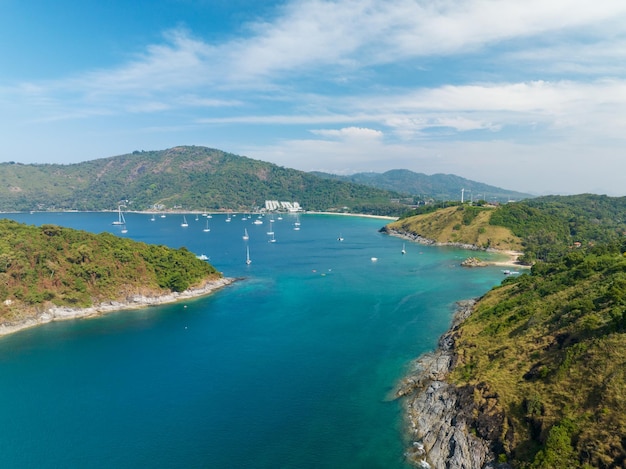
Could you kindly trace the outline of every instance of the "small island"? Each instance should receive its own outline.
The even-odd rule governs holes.
[[[31,226],[8,220],[0,220],[0,335],[52,321],[100,315],[108,312],[166,303],[207,294],[232,282],[232,279],[225,278],[211,265],[184,248],[175,249],[160,245],[151,245],[115,236],[109,233],[94,234],[55,225]]]

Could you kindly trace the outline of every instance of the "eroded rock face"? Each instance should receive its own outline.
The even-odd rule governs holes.
[[[451,469],[508,468],[508,464],[497,464],[497,453],[501,452],[502,445],[500,442],[505,416],[497,407],[497,395],[492,394],[485,385],[458,387],[445,381],[455,363],[454,344],[458,326],[471,312],[474,302],[464,302],[457,313],[451,329],[440,339],[437,351],[420,357],[415,364],[416,372],[405,378],[401,383],[396,395],[405,399],[405,405],[408,429],[408,448],[405,455],[409,461],[418,467],[430,467]]]

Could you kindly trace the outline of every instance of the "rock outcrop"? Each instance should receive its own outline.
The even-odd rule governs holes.
[[[497,396],[491,396],[485,386],[457,386],[445,380],[455,364],[454,344],[458,326],[472,311],[475,301],[467,301],[460,304],[451,329],[440,339],[438,349],[419,358],[415,363],[415,372],[403,379],[396,392],[396,397],[403,397],[408,429],[407,433],[408,445],[406,456],[409,462],[418,467],[430,467],[451,469],[508,468],[508,464],[497,464],[497,457],[501,444],[499,440],[503,429],[504,413],[497,409]],[[475,395],[482,396],[477,401]]]
[[[475,257],[470,257],[461,262],[461,266],[466,267],[483,267],[488,265],[487,263]]]
[[[125,300],[104,302],[87,308],[75,308],[62,306],[48,308],[35,316],[29,317],[19,322],[5,323],[0,324],[0,336],[12,333],[27,328],[55,321],[94,317],[111,312],[123,310],[128,310],[170,303],[186,299],[202,296],[231,284],[235,279],[222,277],[207,281],[203,285],[180,292],[173,292],[158,296],[149,296],[138,294],[128,295]]]

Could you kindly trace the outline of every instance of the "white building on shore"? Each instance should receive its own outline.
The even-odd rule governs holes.
[[[265,200],[265,209],[268,211],[275,211],[279,210],[291,212],[296,212],[303,211],[299,203],[295,201],[291,202],[272,200]]]

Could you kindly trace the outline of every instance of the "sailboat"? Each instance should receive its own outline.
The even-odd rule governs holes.
[[[121,232],[122,234],[126,234],[128,231],[126,227],[126,225],[123,225]]]
[[[296,215],[296,221],[294,223],[294,230],[300,230],[300,226],[299,215]]]
[[[183,214],[183,222],[181,223],[181,227],[188,227],[188,224],[185,216]]]
[[[150,221],[155,221],[155,216],[156,215],[152,214]]]
[[[406,254],[405,246],[404,242],[403,245],[401,253],[404,254],[402,255]]]
[[[247,265],[251,264],[251,261],[249,252],[249,248],[250,247],[246,246],[246,263]]]
[[[271,220],[270,218],[270,227],[268,232],[266,233],[269,235],[273,235],[274,233],[272,226],[273,222],[272,218]]]
[[[272,232],[271,237],[268,242],[273,243],[277,242],[276,241],[274,234],[274,232]]]
[[[119,205],[118,208],[118,220],[112,222],[113,225],[125,225],[126,222],[125,221],[122,211],[122,205]]]
[[[203,232],[209,232],[210,230],[208,220],[207,218],[206,222],[206,226],[203,230]]]
[[[340,242],[344,240],[344,239],[340,233],[337,239],[339,242],[340,240]]]
[[[244,240],[248,240],[249,238],[249,236],[247,230],[248,229],[244,229],[243,241]]]

